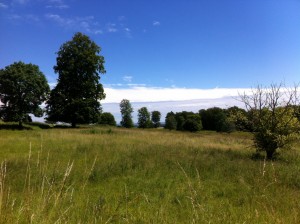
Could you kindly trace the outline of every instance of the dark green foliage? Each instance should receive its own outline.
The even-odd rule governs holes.
[[[107,112],[105,112],[100,115],[98,123],[101,124],[107,125],[116,126],[116,122],[114,117],[111,113]]]
[[[166,117],[165,126],[166,129],[170,129],[170,130],[174,129],[182,131],[187,131],[196,132],[201,130],[202,128],[202,124],[200,115],[192,112],[188,112],[185,111],[174,114],[173,112],[169,112]]]
[[[176,129],[181,131],[184,130],[185,118],[182,114],[183,113],[176,113],[175,116],[177,124]]]
[[[175,116],[177,123],[177,130],[188,131],[194,132],[199,131],[202,129],[202,124],[200,115],[192,112],[188,112],[184,111],[182,112],[176,113]]]
[[[218,131],[222,132],[226,132],[229,133],[235,131],[236,131],[236,127],[234,122],[232,122],[227,116],[226,118],[223,122],[220,130]]]
[[[0,70],[0,99],[2,103],[0,110],[0,117],[5,121],[18,121],[21,127],[23,122],[29,121],[30,113],[36,116],[40,117],[44,114],[40,106],[47,98],[50,90],[46,79],[43,73],[40,71],[38,66],[31,64],[26,64],[22,62],[17,62],[4,68]]]
[[[147,108],[145,107],[143,107],[138,110],[138,127],[141,128],[150,128],[151,126],[150,113],[149,113]]]
[[[11,123],[1,123],[0,126],[0,130],[32,130],[32,128],[27,126],[22,126],[24,125],[20,126],[19,124]]]
[[[161,113],[158,111],[152,111],[151,114],[151,120],[153,124],[153,127],[156,128],[160,127],[160,125]]]
[[[293,109],[295,114],[295,118],[296,116],[297,118],[300,122],[300,106],[298,105],[295,105],[291,106]]]
[[[227,119],[225,111],[222,109],[217,107],[213,107],[206,110],[203,109],[199,111],[200,116],[201,116],[203,128],[205,130],[222,131],[226,129],[224,126],[224,124],[225,126],[227,121],[225,120]]]
[[[104,68],[104,56],[99,55],[101,48],[87,36],[81,33],[77,33],[73,36],[72,40],[65,43],[61,46],[57,54],[57,64],[54,68],[55,72],[59,74],[57,86],[51,91],[50,99],[48,100],[47,111],[48,115],[47,120],[56,122],[59,121],[69,123],[74,127],[78,124],[87,123],[93,123],[97,122],[101,107],[99,101],[100,100],[105,98],[104,90],[102,84],[99,82],[100,78],[100,73],[104,74],[106,72]]]
[[[176,115],[172,112],[170,112],[166,115],[165,122],[165,129],[173,130],[177,128],[177,122],[175,116]]]
[[[133,109],[129,100],[125,99],[123,99],[120,103],[120,111],[122,116],[121,125],[123,127],[128,128],[132,128],[134,126],[132,118]]]
[[[185,122],[183,126],[184,130],[190,131],[192,132],[196,132],[201,130],[202,129],[202,125],[200,116],[195,114],[196,115],[189,116]]]

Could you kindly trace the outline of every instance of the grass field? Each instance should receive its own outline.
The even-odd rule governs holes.
[[[43,130],[36,127],[32,130],[0,130],[0,223],[300,223],[300,170],[299,145],[295,145],[295,149],[282,152],[276,161],[271,162],[260,159],[255,160],[250,157],[254,151],[250,134],[244,133],[225,134],[209,132],[189,133],[161,130],[126,129],[105,127],[87,127],[75,129],[51,129]]]

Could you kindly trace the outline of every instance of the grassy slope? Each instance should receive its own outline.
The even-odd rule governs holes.
[[[0,130],[0,158],[2,162],[0,174],[0,223],[67,223],[214,223],[299,223],[300,197],[300,159],[297,150],[286,152],[276,162],[251,161],[251,136],[243,133],[223,134],[204,132],[196,134],[155,130],[131,130],[95,127],[79,129],[59,129],[20,131],[10,131]]]

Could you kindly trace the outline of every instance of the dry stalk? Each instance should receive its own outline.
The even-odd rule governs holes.
[[[191,181],[184,169],[180,164],[181,163],[177,162],[178,165],[182,171],[187,180],[189,188],[190,194],[191,195],[186,197],[190,199],[192,205],[194,217],[193,219],[193,223],[197,223],[197,222],[199,219],[199,215],[197,211],[197,208],[201,207],[201,206],[197,200],[197,192],[193,186]],[[200,179],[198,170],[197,169],[198,180],[198,184],[200,184]]]
[[[94,169],[96,161],[97,161],[97,156],[96,156],[93,162],[91,169],[90,169],[88,174],[83,185],[82,190],[84,190],[84,189],[87,184],[88,179],[92,173]]]
[[[3,202],[4,198],[5,185],[6,171],[6,161],[4,161],[1,163],[0,172],[0,216],[1,214],[2,208],[4,201]]]
[[[72,161],[71,165],[69,161],[64,175],[64,176],[60,189],[56,198],[55,205],[57,205],[57,203],[62,194],[64,186],[65,186],[67,178],[68,178],[71,172],[73,166],[73,162]]]
[[[27,161],[26,175],[25,177],[24,190],[25,192],[26,187],[26,185],[28,189],[27,189],[29,193],[30,189],[30,180],[31,176],[30,171],[30,164],[31,156],[32,150],[31,152],[32,146],[31,141],[29,146],[30,147],[29,152],[29,153]]]

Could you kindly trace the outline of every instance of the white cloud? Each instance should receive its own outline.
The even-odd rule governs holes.
[[[103,31],[100,29],[96,30],[95,29],[94,34],[103,34]]]
[[[8,19],[14,22],[15,23],[20,23],[24,22],[32,24],[36,24],[40,22],[40,18],[38,16],[31,14],[22,15],[16,14],[12,14],[8,16]]]
[[[105,85],[104,90],[106,94],[106,99],[100,101],[104,112],[111,112],[115,117],[117,122],[120,122],[121,118],[119,104],[122,99],[129,99],[134,109],[133,118],[134,122],[137,122],[137,111],[142,107],[147,107],[149,111],[157,110],[161,112],[161,120],[163,123],[167,113],[171,111],[175,112],[188,111],[197,112],[201,109],[205,109],[213,107],[228,108],[232,106],[237,106],[242,108],[245,106],[238,99],[239,93],[244,93],[251,94],[251,89],[235,88],[225,88],[203,89],[173,88],[163,88],[147,87],[142,84],[128,84],[115,84]],[[56,83],[50,83],[51,89],[56,86]]]
[[[201,109],[207,109],[213,107],[228,108],[232,106],[237,106],[243,109],[244,105],[232,97],[222,97],[224,98],[210,99],[187,100],[179,101],[146,102],[148,101],[138,102],[130,101],[134,110],[133,117],[134,122],[137,122],[138,119],[137,112],[141,107],[147,107],[148,110],[151,111],[157,110],[161,112],[161,122],[164,122],[166,114],[171,111],[176,112],[187,111],[191,111],[197,113]],[[120,110],[119,106],[120,100],[119,102],[113,103],[105,103],[105,101],[100,101],[104,112],[110,112],[114,115],[117,122],[120,122],[121,118]]]
[[[18,20],[22,19],[22,16],[21,16],[17,14],[13,14],[8,17],[10,20]]]
[[[144,87],[148,86],[145,84],[129,83],[124,84],[122,83],[118,83],[116,84],[105,84],[105,89],[108,88],[113,88],[117,87],[119,89],[120,89],[119,87],[121,87],[125,89],[129,88],[140,87]]]
[[[64,18],[59,15],[55,14],[46,14],[45,17],[50,20],[54,21],[60,25],[61,26],[65,26],[65,25],[67,26],[72,24],[73,22],[72,20]]]
[[[153,26],[160,26],[162,24],[158,21],[153,21]]]
[[[134,122],[137,122],[137,110],[142,107],[147,107],[149,111],[157,110],[161,112],[162,117],[161,121],[163,122],[167,113],[171,111],[175,112],[188,111],[197,112],[201,109],[205,109],[213,107],[227,108],[232,106],[245,107],[241,102],[237,100],[239,93],[250,93],[251,89],[229,89],[224,88],[204,89],[173,88],[162,88],[148,87],[134,84],[128,89],[129,83],[125,89],[123,84],[113,86],[113,85],[104,88],[106,95],[106,99],[101,101],[103,111],[112,113],[115,117],[117,122],[120,122],[121,118],[119,104],[122,99],[129,99],[134,109],[133,118]],[[121,88],[113,88],[115,87],[123,87]]]
[[[109,33],[113,33],[118,31],[117,27],[116,29],[116,24],[112,23],[108,23],[107,26],[107,30]]]
[[[48,5],[46,5],[46,8],[54,8],[61,9],[65,9],[69,8],[69,5],[65,4],[63,0],[49,0],[48,3]]]
[[[4,9],[8,8],[8,5],[5,4],[0,2],[0,9],[3,8]]]
[[[123,21],[127,19],[126,18],[125,16],[119,16],[118,19],[119,21]]]
[[[199,89],[177,88],[160,88],[140,86],[133,85],[131,88],[119,88],[117,89],[109,87],[105,88],[107,98],[102,102],[109,103],[115,103],[119,102],[124,98],[128,99],[133,102],[151,102],[174,101],[199,100],[205,100],[218,99],[226,97],[237,97],[238,93],[249,92],[251,89],[227,89],[223,88],[207,89]]]
[[[93,16],[80,17],[70,18],[63,17],[57,14],[51,14],[49,13],[45,15],[46,19],[50,20],[58,24],[58,25],[67,29],[76,30],[82,30],[89,33],[98,34],[102,34],[103,32],[100,28],[99,30],[98,24],[95,20]]]
[[[123,79],[123,81],[127,82],[131,82],[133,78],[132,76],[124,76]]]
[[[39,17],[35,15],[29,14],[25,16],[25,18],[27,21],[38,22],[40,21]]]
[[[23,5],[28,3],[30,1],[28,0],[13,0],[13,3],[22,4]]]
[[[131,30],[127,27],[125,27],[124,30],[125,34],[127,38],[132,38]]]
[[[115,28],[112,27],[108,28],[108,32],[113,33],[119,31]]]
[[[51,90],[52,89],[57,85],[57,82],[53,82],[55,83],[48,83]]]

